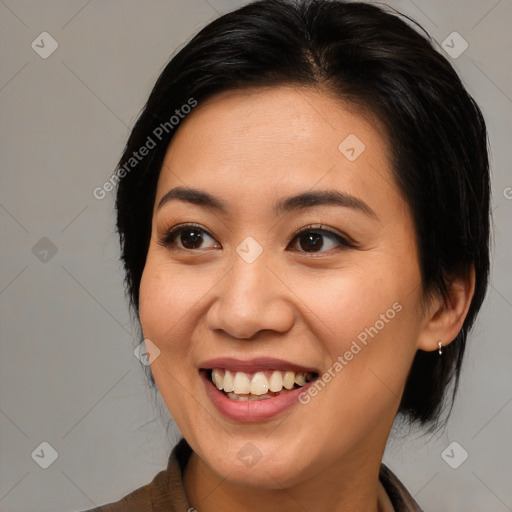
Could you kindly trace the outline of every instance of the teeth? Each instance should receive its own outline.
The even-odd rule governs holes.
[[[221,375],[219,369],[214,369],[212,372],[212,380],[218,389],[222,391],[224,383],[224,379]]]
[[[295,373],[292,371],[287,371],[284,373],[283,380],[283,386],[287,389],[291,389],[294,387],[295,381]]]
[[[274,393],[278,393],[284,390],[292,390],[296,385],[301,387],[311,380],[313,375],[308,373],[288,371],[283,372],[275,370],[271,373],[269,378],[264,372],[257,372],[251,376],[243,372],[232,373],[228,370],[224,370],[216,368],[212,370],[211,378],[216,387],[220,390],[224,390],[230,398],[236,397],[240,400],[244,400],[249,395],[262,397],[270,392]],[[272,398],[269,394],[266,398]]]
[[[261,395],[266,394],[269,388],[268,380],[264,373],[258,371],[253,377],[251,381],[250,392],[255,395]]]
[[[274,371],[271,376],[269,382],[269,390],[273,392],[278,392],[282,390],[283,384],[282,373],[279,371]]]
[[[226,369],[224,376],[223,382],[221,387],[217,386],[220,389],[224,389],[224,391],[229,392],[233,392],[234,390],[234,380],[232,374],[227,370]]]
[[[248,375],[242,372],[236,372],[234,380],[234,392],[237,394],[246,394],[250,393],[251,387],[251,383],[249,379]]]
[[[265,400],[273,398],[273,396],[269,395],[252,395],[254,394],[246,395],[238,395],[235,393],[227,393],[228,398],[232,400],[239,401],[258,401]]]
[[[294,383],[300,386],[304,386],[306,383],[305,373],[298,373],[295,375],[294,382]]]

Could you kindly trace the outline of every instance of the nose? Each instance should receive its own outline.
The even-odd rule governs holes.
[[[255,262],[248,263],[235,253],[231,270],[216,287],[216,299],[212,302],[207,315],[207,326],[214,331],[222,331],[231,337],[241,339],[252,339],[261,331],[271,331],[279,333],[287,332],[292,327],[294,320],[294,312],[292,302],[290,298],[294,296],[279,277],[279,272],[267,266],[266,259],[262,254]]]

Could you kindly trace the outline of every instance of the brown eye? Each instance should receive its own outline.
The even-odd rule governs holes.
[[[316,252],[324,252],[341,247],[352,247],[352,245],[343,237],[336,233],[322,229],[313,229],[309,228],[302,231],[295,236],[292,241],[292,249],[301,252],[315,253]]]
[[[212,236],[207,233],[204,229],[196,226],[180,226],[180,227],[170,230],[159,243],[165,247],[187,250],[195,250],[209,248],[217,248],[221,246],[216,242]]]
[[[302,249],[307,252],[312,252],[319,251],[323,247],[324,243],[322,235],[317,233],[309,232],[310,233],[301,234],[299,238],[301,250]]]
[[[203,240],[203,235],[199,230],[195,229],[183,229],[180,234],[179,239],[183,247],[189,249],[194,249],[199,248]]]

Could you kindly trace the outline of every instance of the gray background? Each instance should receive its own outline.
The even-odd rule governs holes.
[[[123,291],[111,194],[101,201],[94,198],[91,191],[105,182],[114,169],[129,132],[156,79],[172,52],[217,15],[247,2],[231,0],[181,0],[167,1],[115,0],[1,0],[0,5],[1,67],[0,91],[1,169],[0,218],[3,256],[0,271],[1,344],[0,373],[0,511],[74,511],[113,501],[147,482],[166,465],[168,455],[179,434],[172,428],[166,433],[167,409],[147,388],[143,368],[133,354],[138,335],[131,323]],[[385,459],[427,512],[497,512],[512,510],[512,458],[510,436],[512,421],[511,343],[512,287],[508,269],[512,260],[510,230],[512,211],[511,135],[512,125],[511,34],[512,0],[396,0],[389,4],[419,20],[439,43],[456,30],[470,43],[467,51],[452,61],[485,114],[490,134],[493,177],[493,206],[495,225],[492,286],[472,336],[458,400],[447,429],[433,436],[397,433],[389,443]],[[30,46],[42,31],[48,31],[60,46],[48,59],[42,59]],[[460,444],[470,456],[458,469],[452,469],[440,455],[453,440]],[[58,452],[58,457],[48,469],[42,469],[30,455],[45,440]],[[45,236],[58,250],[54,255],[48,241],[37,242]],[[463,453],[456,447],[454,458]]]

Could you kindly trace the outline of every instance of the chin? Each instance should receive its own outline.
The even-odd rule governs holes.
[[[276,447],[272,440],[265,441],[252,441],[236,442],[237,447],[226,450],[221,449],[215,452],[207,450],[208,457],[202,460],[221,478],[235,485],[257,489],[280,489],[296,485],[307,477],[306,473],[310,473],[307,468],[308,464],[302,456],[297,456],[303,454],[300,449],[289,445],[283,451],[283,443]],[[262,448],[257,450],[256,445]]]

